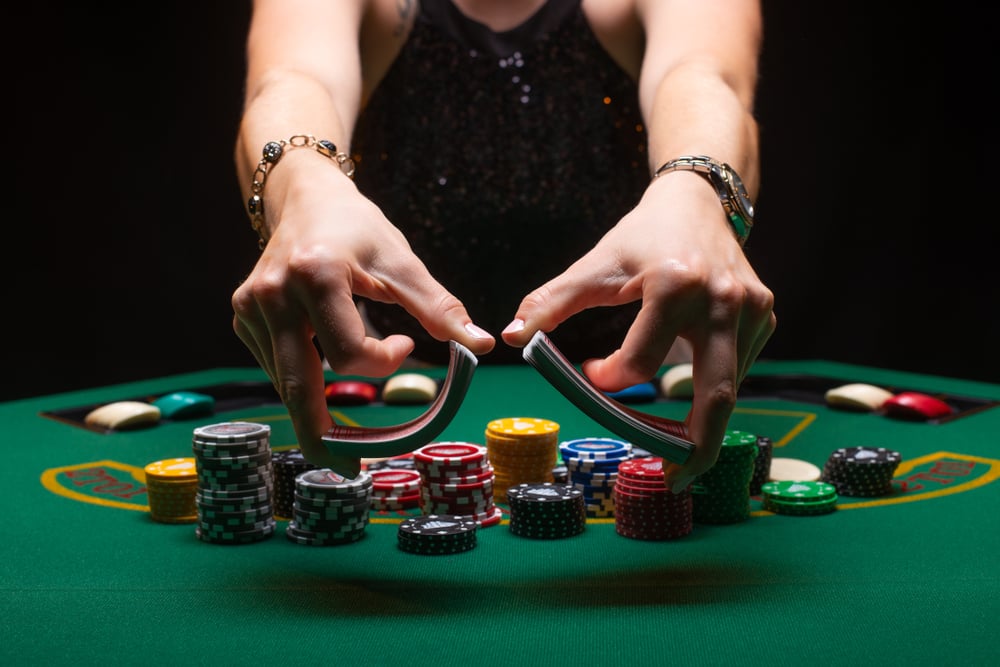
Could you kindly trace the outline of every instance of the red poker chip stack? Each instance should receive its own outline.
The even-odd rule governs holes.
[[[488,459],[487,448],[481,445],[465,442],[439,442],[426,445],[414,452],[415,467],[421,476],[420,493],[420,508],[424,515],[453,515],[473,518],[481,528],[499,524],[503,513],[493,502],[494,470]]]
[[[401,511],[419,507],[421,486],[421,474],[415,470],[385,468],[368,472],[373,480],[371,500],[371,506],[373,510],[384,511]]]
[[[690,491],[686,489],[679,493],[674,493],[666,487],[663,469],[663,459],[659,457],[649,457],[626,460],[619,465],[618,475],[614,489],[615,511],[615,527],[617,534],[628,538],[644,540],[670,540],[683,537],[691,533],[693,528],[693,505]]]

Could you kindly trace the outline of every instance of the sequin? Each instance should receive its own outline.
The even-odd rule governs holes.
[[[474,322],[496,335],[511,321],[522,297],[559,273],[595,245],[602,235],[636,204],[649,181],[646,144],[636,85],[600,46],[576,0],[553,0],[525,27],[539,30],[533,34],[514,31],[483,37],[481,25],[467,20],[455,24],[456,10],[447,0],[424,0],[410,36],[358,120],[352,144],[357,155],[356,185],[400,228],[433,275],[464,302]],[[552,335],[571,360],[608,354],[618,347],[638,307],[636,303],[625,307],[593,309],[564,322]],[[373,325],[382,333],[405,333],[417,339],[416,356],[431,362],[447,362],[447,346],[432,339],[398,306],[373,303],[365,305]],[[520,361],[520,352],[500,342],[483,363]],[[496,52],[497,45],[515,39],[519,42],[504,52]]]

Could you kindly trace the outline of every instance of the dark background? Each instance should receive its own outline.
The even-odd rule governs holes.
[[[0,401],[221,366],[254,365],[231,329],[230,295],[251,267],[258,251],[243,208],[231,156],[241,103],[243,48],[249,3],[236,0],[142,4],[101,13],[84,3],[32,3],[10,19],[6,64],[7,100],[13,100],[14,118],[7,126],[5,223],[3,227],[3,356],[8,379],[0,385]],[[997,185],[991,166],[996,143],[996,41],[986,16],[969,15],[969,5],[934,6],[932,15],[905,4],[862,2],[822,3],[765,1],[765,41],[758,106],[763,142],[763,183],[756,227],[747,250],[763,279],[776,293],[779,327],[762,357],[776,359],[817,358],[995,382],[1000,381],[997,268]]]

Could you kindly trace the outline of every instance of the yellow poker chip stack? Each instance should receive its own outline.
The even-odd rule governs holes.
[[[144,467],[150,516],[154,521],[165,523],[194,523],[198,519],[196,499],[198,484],[195,458],[172,458],[152,462]]]
[[[558,459],[559,424],[551,420],[527,417],[509,417],[496,419],[489,422],[485,431],[485,441],[489,459],[495,470],[494,495],[502,499],[506,498],[507,489],[520,484],[554,482],[553,471]]]

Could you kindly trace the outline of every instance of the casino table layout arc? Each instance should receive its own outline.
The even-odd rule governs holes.
[[[579,536],[545,540],[512,535],[508,520],[478,529],[476,547],[453,555],[410,554],[397,547],[398,524],[413,512],[373,511],[360,541],[336,546],[305,546],[284,538],[284,519],[272,537],[252,544],[220,545],[198,540],[192,525],[151,521],[143,467],[156,460],[192,456],[192,431],[202,425],[236,420],[268,424],[274,452],[296,446],[288,416],[257,369],[217,369],[0,404],[7,513],[3,551],[0,656],[5,665],[328,663],[374,665],[708,664],[737,665],[998,664],[1000,615],[1000,385],[818,361],[759,361],[741,392],[729,427],[772,439],[774,455],[823,465],[833,450],[845,447],[885,447],[901,454],[888,496],[839,498],[836,511],[812,517],[769,513],[755,495],[748,519],[724,525],[697,525],[684,537],[656,542],[617,535],[613,518],[590,518]],[[479,366],[458,414],[435,440],[482,443],[487,422],[502,417],[538,417],[559,423],[559,440],[611,436],[526,365]],[[936,395],[956,407],[952,417],[926,423],[831,408],[822,400],[825,389],[851,381]],[[206,392],[217,398],[213,415],[171,420],[135,430],[104,432],[83,426],[82,414],[111,401],[152,399],[176,391]],[[376,403],[330,408],[339,422],[386,427],[416,418],[426,407]],[[691,400],[659,397],[637,409],[678,420],[686,416]],[[445,368],[420,370],[441,382]]]

